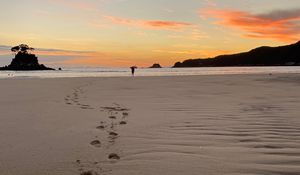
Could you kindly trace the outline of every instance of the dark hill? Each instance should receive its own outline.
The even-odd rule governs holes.
[[[182,62],[177,62],[173,67],[208,67],[243,66],[296,66],[300,66],[300,41],[290,45],[275,47],[267,47],[265,46],[254,49],[248,52],[241,53],[229,55],[223,55],[212,58],[204,59],[194,59],[186,60]]]

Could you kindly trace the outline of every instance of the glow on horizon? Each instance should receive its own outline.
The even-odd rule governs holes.
[[[207,58],[222,54],[226,54],[244,51],[263,45],[273,46],[296,42],[300,36],[300,2],[292,0],[266,0],[260,1],[242,0],[238,3],[234,0],[164,0],[156,2],[144,0],[30,0],[21,2],[17,0],[6,1],[0,0],[0,18],[1,22],[0,37],[0,46],[11,46],[26,43],[33,47],[42,48],[36,51],[40,58],[54,58],[45,62],[60,65],[120,66],[125,67],[133,65],[144,66],[149,66],[156,62],[166,66],[172,66],[175,62],[193,58]],[[9,52],[0,47],[0,60],[8,56]]]

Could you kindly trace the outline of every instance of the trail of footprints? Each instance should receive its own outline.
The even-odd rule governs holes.
[[[85,90],[84,92],[83,88],[88,86],[91,84],[88,84],[81,86],[74,89],[73,88],[73,92],[69,95],[66,96],[64,100],[66,105],[76,106],[82,109],[88,110],[93,109],[94,109],[91,105],[82,103],[80,100],[81,99],[85,98]]]
[[[107,140],[93,140],[89,143],[92,147],[97,148],[102,148],[104,147],[107,151],[113,145],[114,145],[116,141],[120,136],[118,132],[118,127],[124,126],[128,123],[127,119],[129,115],[128,109],[116,103],[111,106],[107,107],[100,107],[101,111],[107,113],[107,117],[105,121],[100,121],[100,123],[95,129],[105,132],[107,136]],[[84,92],[82,88],[76,88],[73,93],[65,98],[66,105],[74,105],[79,107],[84,110],[91,109],[89,110],[96,109],[91,106],[80,102],[80,97],[84,96]],[[98,175],[99,172],[103,173],[104,171],[99,167],[98,162],[83,163],[81,160],[76,160],[76,163],[79,169],[81,175]],[[116,161],[122,158],[117,153],[112,152],[107,155],[107,159],[111,161]],[[88,171],[85,169],[94,169]]]
[[[113,103],[112,105],[103,107],[99,107],[101,112],[105,112],[107,114],[106,118],[102,121],[99,122],[101,123],[95,128],[101,132],[105,132],[106,138],[102,138],[103,140],[96,139],[90,141],[89,145],[97,149],[104,149],[110,152],[107,155],[107,159],[114,162],[120,160],[121,158],[119,154],[115,152],[112,152],[110,148],[112,147],[120,136],[118,132],[118,128],[126,126],[128,122],[129,109],[117,103]],[[75,106],[73,107],[78,107],[83,110],[98,110],[99,108],[96,108],[88,104],[82,103],[82,99],[86,98],[84,88],[90,86],[88,85],[92,85],[90,83],[73,89],[73,92],[65,97],[64,101],[66,105]],[[106,172],[100,167],[99,162],[86,162],[78,159],[75,162],[81,175],[98,175]],[[98,139],[98,136],[94,137]]]
[[[127,118],[129,114],[128,111],[130,110],[116,103],[115,103],[110,107],[101,107],[101,111],[105,112],[107,113],[107,117],[105,121],[101,121],[99,126],[96,127],[96,129],[100,130],[106,133],[107,135],[107,143],[103,143],[102,144],[100,140],[95,140],[91,141],[90,145],[97,147],[104,145],[105,145],[108,150],[116,141],[120,136],[118,132],[118,127],[126,125],[128,123]],[[120,157],[114,153],[113,153],[108,156],[109,159],[120,159]]]
[[[90,142],[90,146],[97,148],[101,148],[100,149],[104,147],[106,151],[107,150],[110,151],[110,148],[116,141],[120,136],[118,132],[118,128],[122,126],[124,126],[128,123],[127,119],[129,115],[128,111],[130,109],[123,107],[115,102],[112,106],[108,107],[101,107],[101,111],[107,113],[107,115],[106,120],[102,121],[100,121],[100,125],[99,125],[94,129],[97,129],[101,131],[106,133],[107,140],[101,140],[101,141],[97,139]],[[98,167],[98,171],[91,170],[87,171],[84,171],[84,167],[80,169],[81,175],[98,175],[99,172],[103,173],[105,172],[102,169]],[[117,161],[121,159],[121,158],[119,154],[114,152],[110,152],[107,156],[107,159],[111,161]],[[83,164],[81,164],[80,160],[77,160],[77,163],[79,166]],[[97,166],[98,162],[95,162],[94,165]],[[96,168],[91,168],[94,169]]]

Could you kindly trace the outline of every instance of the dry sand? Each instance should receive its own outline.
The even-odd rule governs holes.
[[[27,79],[10,79],[0,80],[0,175],[71,175],[78,174],[135,175],[257,175],[300,175],[300,74],[284,74],[282,75],[233,75],[209,76],[153,77],[101,78]]]

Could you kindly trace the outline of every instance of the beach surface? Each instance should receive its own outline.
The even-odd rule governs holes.
[[[0,175],[7,175],[81,175],[97,174],[114,175],[268,175],[300,175],[300,74],[258,74],[256,75],[217,75],[195,76],[151,77],[91,78],[52,78],[47,79],[29,78],[0,79]]]

